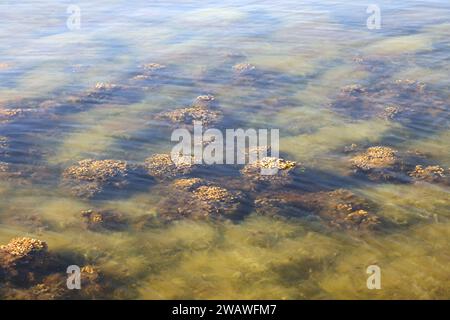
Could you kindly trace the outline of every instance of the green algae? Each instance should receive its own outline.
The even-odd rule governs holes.
[[[356,54],[393,63],[392,79],[412,79],[443,87],[448,84],[448,71],[443,60],[429,66],[436,58],[433,54],[436,45],[444,45],[449,33],[448,24],[429,25],[415,34],[385,36],[342,24],[331,12],[307,6],[289,15],[282,10],[275,12],[263,5],[250,9],[216,7],[164,14],[159,7],[142,8],[141,13],[158,21],[148,25],[136,23],[130,28],[121,24],[109,24],[77,33],[44,34],[33,44],[39,48],[49,46],[65,59],[32,61],[19,76],[11,74],[15,87],[0,85],[0,100],[61,94],[64,98],[92,87],[98,82],[124,82],[144,63],[157,62],[168,66],[168,77],[144,94],[141,102],[123,105],[99,104],[81,112],[73,110],[59,119],[65,131],[51,131],[49,135],[34,130],[25,141],[42,140],[44,155],[31,161],[42,161],[54,170],[55,179],[60,176],[59,170],[85,158],[136,160],[140,162],[152,154],[168,152],[169,133],[158,136],[152,118],[156,113],[183,107],[198,95],[212,93],[220,99],[220,108],[241,126],[282,127],[281,150],[283,154],[319,174],[314,181],[320,183],[324,176],[339,185],[344,177],[349,189],[377,203],[377,214],[389,223],[386,228],[369,235],[359,235],[326,229],[314,221],[273,219],[250,212],[240,221],[194,221],[186,219],[167,224],[153,222],[159,213],[158,204],[161,199],[150,184],[126,197],[86,201],[70,197],[53,185],[29,185],[18,179],[0,180],[0,245],[17,236],[31,236],[47,242],[53,251],[66,255],[79,255],[113,277],[126,278],[115,297],[139,298],[246,299],[394,299],[440,299],[449,297],[448,255],[449,217],[448,187],[426,183],[373,185],[349,176],[347,159],[342,153],[346,146],[356,144],[364,148],[389,142],[403,150],[420,150],[428,155],[433,164],[450,167],[448,129],[424,134],[421,139],[410,139],[410,133],[400,125],[379,119],[353,121],[327,108],[343,86],[365,82],[377,76],[352,61]],[[81,213],[85,210],[108,210],[112,208],[123,214],[131,221],[125,229],[110,231],[85,230]],[[236,63],[250,62],[267,82],[234,83],[231,59],[226,54],[241,52],[243,56]],[[368,290],[366,267],[372,264],[380,265],[382,272],[382,290]],[[34,18],[22,29],[24,36],[33,36],[37,27],[53,28],[60,20]],[[6,74],[20,65],[32,46],[17,44],[1,52],[6,56],[15,56],[17,47],[22,48],[21,58],[2,74]],[[41,6],[28,15],[49,11]],[[86,8],[96,12],[97,3]],[[68,77],[65,69],[77,70]],[[268,25],[260,29],[263,19]],[[87,67],[76,68],[81,62]]]

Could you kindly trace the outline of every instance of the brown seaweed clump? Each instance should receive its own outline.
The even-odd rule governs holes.
[[[83,218],[85,227],[92,231],[101,231],[105,230],[118,231],[125,229],[127,226],[127,222],[124,216],[120,213],[115,211],[105,210],[101,210],[97,211],[93,210],[85,210],[80,214]]]
[[[85,102],[94,102],[96,101],[110,98],[111,96],[121,90],[121,88],[119,85],[111,83],[100,82],[95,84],[95,86],[82,96],[80,101]]]
[[[21,259],[23,258],[28,259],[32,259],[37,255],[42,253],[46,253],[48,248],[46,243],[40,240],[29,238],[23,237],[21,238],[15,238],[10,241],[7,245],[0,246],[0,250],[14,257],[14,259]]]
[[[147,80],[153,78],[158,72],[158,71],[162,70],[166,68],[166,66],[161,64],[155,63],[147,63],[140,66],[142,70],[142,72],[135,74],[132,78],[132,80]]]
[[[24,115],[26,111],[22,109],[4,109],[0,108],[0,123],[7,123],[20,117]]]
[[[173,160],[170,154],[155,154],[145,160],[145,166],[149,175],[157,179],[161,180],[170,179],[190,174],[194,170],[195,166],[190,159],[186,159],[185,157],[180,157]]]
[[[201,186],[204,186],[208,184],[207,182],[199,178],[186,178],[182,179],[178,179],[173,182],[173,187],[180,190],[189,191],[193,191]]]
[[[350,159],[353,168],[358,172],[365,174],[372,180],[388,180],[394,177],[400,166],[400,161],[397,155],[397,151],[389,147],[381,146],[376,146],[374,147],[369,147],[366,151],[356,155]]]
[[[104,104],[108,103],[119,104],[126,104],[135,102],[139,100],[143,89],[137,86],[117,84],[106,82],[99,82],[92,88],[80,94],[69,97],[67,101],[74,108],[83,109],[87,106],[90,106],[94,104]]]
[[[2,153],[2,150],[7,149],[9,145],[9,141],[7,137],[1,136],[0,137],[0,153]]]
[[[212,95],[207,94],[209,95],[201,95],[196,98],[193,104],[193,107],[202,108],[210,108],[212,107],[215,100],[215,97]]]
[[[155,63],[146,63],[148,64],[144,64],[141,66],[144,70],[152,72],[155,71],[163,69],[167,68],[166,67],[166,66],[161,64]]]
[[[27,180],[26,182],[24,178],[23,180],[24,175],[25,174],[21,171],[15,166],[11,164],[6,162],[0,161],[0,180],[7,180],[16,179],[15,181],[22,184],[27,184]]]
[[[257,213],[277,217],[316,218],[324,222],[329,226],[334,228],[346,230],[364,230],[376,228],[381,222],[378,216],[370,212],[373,205],[348,190],[342,189],[329,192],[318,192],[301,194],[290,192],[274,194],[263,194],[257,197],[255,201],[255,209]]]
[[[91,265],[83,263],[81,268],[81,290],[69,290],[67,286],[67,275],[65,272],[68,266],[73,265],[77,265],[77,261],[69,261],[50,252],[46,243],[40,240],[26,237],[19,237],[11,240],[8,244],[0,246],[0,285],[0,299],[34,299],[48,300],[51,299],[82,299],[107,298],[114,290],[111,284],[112,280],[107,278],[95,267]]]
[[[222,117],[222,113],[220,111],[207,109],[204,104],[200,105],[196,105],[192,107],[177,109],[172,111],[160,113],[155,117],[160,120],[168,121],[170,124],[190,128],[192,127],[195,121],[201,122],[204,127],[209,127],[221,121]]]
[[[330,105],[331,108],[347,115],[353,118],[361,119],[380,118],[397,121],[407,126],[411,126],[415,129],[414,122],[419,123],[423,125],[425,121],[435,126],[440,124],[435,122],[439,115],[446,116],[446,98],[439,92],[428,89],[426,85],[418,81],[408,79],[404,79],[392,81],[383,79],[375,83],[369,87],[364,87],[359,84],[355,84],[344,87]]]
[[[291,161],[280,158],[272,157],[266,157],[248,164],[241,170],[241,174],[252,183],[276,186],[286,185],[292,183],[293,175],[292,177],[293,169],[297,166],[296,162]]]
[[[341,92],[344,94],[352,96],[356,96],[357,95],[366,93],[367,90],[361,85],[359,84],[352,84],[346,86],[341,89]]]
[[[102,193],[107,187],[122,188],[127,185],[127,176],[129,171],[129,167],[126,162],[117,160],[98,160],[86,159],[79,162],[63,171],[63,180],[64,184],[69,186],[74,194],[81,197],[90,198]]]
[[[432,183],[448,183],[450,182],[449,178],[449,174],[447,173],[445,169],[437,165],[424,167],[421,165],[417,165],[414,170],[408,173],[410,177],[417,181],[424,181]]]
[[[0,246],[0,279],[4,278],[4,281],[11,281],[17,283],[23,283],[31,281],[35,278],[34,273],[39,272],[47,268],[50,258],[47,245],[45,242],[35,239],[24,237],[12,239],[8,244]]]
[[[386,107],[385,107],[381,114],[382,118],[387,119],[385,120],[393,119],[400,113],[404,110],[400,107],[395,105],[391,105]]]
[[[190,178],[186,179],[179,179],[173,182],[166,193],[166,197],[160,202],[158,211],[161,217],[167,220],[175,220],[183,218],[201,219],[206,218],[221,218],[232,217],[239,212],[243,198],[243,194],[238,191],[232,191],[204,180],[197,178]],[[168,197],[167,193],[171,193]]]
[[[233,69],[237,74],[242,75],[247,75],[252,73],[256,68],[255,66],[249,63],[239,63],[235,65],[234,64]]]
[[[5,162],[0,162],[0,173],[4,173],[3,174],[8,172],[9,170],[9,164]]]

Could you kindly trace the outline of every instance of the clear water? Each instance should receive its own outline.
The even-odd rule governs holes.
[[[342,149],[353,143],[360,145],[388,145],[402,151],[419,150],[445,169],[450,167],[450,131],[448,114],[450,99],[450,3],[445,0],[423,1],[378,1],[382,16],[382,29],[370,30],[366,27],[367,5],[353,1],[196,1],[76,1],[81,10],[81,29],[72,31],[66,28],[67,8],[74,1],[0,1],[0,108],[17,107],[25,103],[33,112],[0,125],[0,135],[9,139],[8,155],[1,155],[1,159],[35,175],[0,180],[0,243],[6,243],[13,237],[26,235],[45,240],[54,252],[72,251],[80,254],[111,276],[127,280],[110,296],[146,299],[192,298],[295,299],[361,299],[386,298],[450,299],[450,219],[449,187],[433,184],[372,183],[346,175],[347,163],[342,160]],[[151,117],[157,112],[190,103],[197,95],[213,92],[224,111],[235,120],[231,127],[280,128],[282,152],[305,167],[307,180],[297,186],[297,192],[304,192],[310,183],[319,188],[347,188],[379,204],[377,214],[395,227],[375,233],[359,234],[314,227],[305,221],[272,219],[252,213],[240,222],[191,221],[187,219],[159,228],[100,233],[84,230],[79,213],[86,208],[114,208],[133,218],[155,213],[158,199],[150,187],[123,197],[86,201],[70,196],[59,188],[60,171],[81,159],[119,159],[139,163],[154,152],[170,152],[170,132],[160,132],[152,128]],[[329,107],[342,87],[353,83],[372,84],[388,79],[412,79],[427,83],[446,103],[435,122],[416,120],[408,124],[373,117],[354,118]],[[78,109],[46,108],[42,101],[57,101],[81,94],[99,82],[119,83],[137,70],[139,65],[154,62],[168,66],[167,76],[136,99],[123,103],[108,102]],[[270,81],[246,86],[230,79],[230,54],[271,74]],[[382,290],[367,290],[366,266],[377,263],[382,269]],[[376,72],[365,69],[353,61],[355,56],[385,63]],[[29,217],[37,217],[39,224],[29,222]]]

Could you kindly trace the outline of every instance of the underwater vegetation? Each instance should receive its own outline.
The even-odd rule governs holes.
[[[448,299],[450,294],[448,239],[450,235],[449,55],[448,27],[443,16],[426,16],[421,24],[373,34],[342,19],[350,13],[326,11],[326,6],[307,2],[302,10],[292,10],[292,1],[284,0],[278,5],[262,3],[258,8],[244,4],[205,10],[168,1],[172,10],[135,4],[140,9],[130,26],[111,24],[107,37],[100,31],[74,34],[66,42],[49,24],[40,35],[27,34],[11,42],[26,53],[36,46],[36,51],[54,49],[53,60],[31,60],[7,48],[1,49],[0,88],[0,299],[393,299]],[[280,154],[272,157],[270,145],[244,151],[247,156],[267,150],[268,155],[250,164],[202,165],[171,156],[171,131],[182,128],[192,132],[196,120],[206,128],[274,128],[280,130]],[[367,290],[366,267],[375,264],[382,269],[382,290]],[[81,267],[82,290],[67,290],[67,269],[71,264]],[[80,44],[87,51],[76,57],[59,50],[72,50]],[[261,175],[263,169],[278,169],[274,175]],[[400,20],[389,14],[385,21]],[[158,23],[142,18],[151,15]],[[205,138],[204,147],[214,141]]]

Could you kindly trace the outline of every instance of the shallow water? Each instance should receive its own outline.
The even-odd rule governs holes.
[[[126,279],[107,296],[117,298],[172,299],[176,298],[217,299],[243,298],[248,299],[389,299],[450,299],[450,249],[450,189],[446,185],[427,183],[376,183],[350,173],[344,147],[354,144],[363,147],[386,145],[402,152],[417,150],[426,155],[425,163],[450,168],[450,78],[450,4],[446,0],[424,1],[378,1],[383,18],[380,31],[366,28],[367,6],[343,0],[311,1],[166,1],[134,1],[132,6],[125,1],[76,1],[81,10],[81,30],[70,30],[66,27],[67,7],[73,1],[60,1],[56,4],[45,1],[2,1],[0,8],[0,109],[27,109],[23,115],[0,122],[0,135],[7,138],[7,146],[1,149],[0,161],[13,165],[18,175],[0,178],[0,244],[7,243],[12,237],[29,236],[45,240],[53,252],[75,252],[112,278]],[[385,221],[385,227],[375,232],[353,232],[334,229],[306,219],[268,217],[256,214],[251,205],[246,207],[244,217],[236,221],[200,221],[187,219],[140,230],[133,228],[115,232],[96,232],[83,229],[80,211],[91,208],[114,208],[133,220],[146,215],[157,215],[160,196],[153,184],[91,200],[77,199],[61,189],[59,183],[62,170],[82,159],[119,159],[138,164],[154,153],[171,151],[170,130],[156,126],[152,117],[158,112],[188,105],[201,94],[213,94],[227,118],[226,128],[280,128],[280,151],[286,158],[302,163],[303,170],[292,189],[298,193],[345,188],[375,203],[377,215]],[[410,79],[425,83],[430,92],[431,110],[397,119],[386,119],[375,114],[375,108],[357,109],[351,105],[344,109],[329,107],[338,99],[341,88],[355,83],[372,88],[379,85],[382,89],[376,103],[414,103],[402,94],[390,100],[383,92],[397,79]],[[161,74],[145,84],[145,90],[90,103],[85,102],[67,103],[67,97],[79,97],[100,82],[124,84],[146,63],[158,63],[167,66]],[[233,76],[232,65],[243,62],[253,64],[262,76],[252,81],[241,81]],[[373,263],[381,267],[382,290],[368,290],[366,268]],[[219,173],[227,174],[227,169],[217,168]],[[356,63],[355,58],[364,59],[365,63]]]

